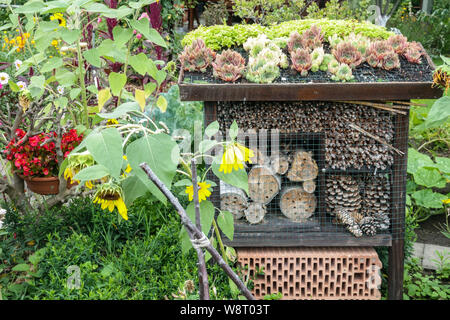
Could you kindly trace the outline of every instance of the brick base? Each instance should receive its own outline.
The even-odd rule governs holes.
[[[338,248],[334,247],[312,248],[302,247],[300,248],[237,248],[238,262],[244,268],[248,266],[244,273],[249,275],[254,284],[252,292],[257,299],[261,299],[266,295],[281,292],[285,300],[304,299],[354,299],[377,300],[382,297],[377,285],[381,283],[380,270],[382,265],[374,248],[356,247],[348,247]]]

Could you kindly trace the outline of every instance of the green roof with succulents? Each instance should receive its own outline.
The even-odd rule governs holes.
[[[341,20],[319,19],[307,19],[303,20],[296,20],[284,22],[273,26],[263,26],[256,24],[238,24],[230,26],[226,25],[216,25],[208,27],[201,26],[185,35],[182,41],[182,46],[191,45],[194,40],[199,38],[203,39],[208,47],[214,50],[219,50],[236,46],[241,46],[249,37],[256,37],[264,33],[268,38],[273,40],[288,37],[292,31],[296,31],[301,32],[308,29],[313,25],[319,26],[324,33],[326,38],[335,34],[341,37],[349,35],[351,32],[373,39],[377,38],[386,39],[394,34],[383,27],[377,26],[369,22],[359,22],[355,20]]]

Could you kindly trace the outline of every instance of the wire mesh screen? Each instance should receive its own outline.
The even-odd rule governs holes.
[[[329,102],[218,102],[213,112],[206,111],[206,122],[218,120],[221,126],[221,132],[226,132],[235,119],[240,129],[238,140],[254,151],[252,162],[247,168],[249,182],[248,193],[223,183],[217,191],[216,198],[221,209],[231,211],[235,216],[235,234],[234,245],[294,245],[302,243],[337,245],[344,243],[351,245],[388,244],[390,240],[403,236],[403,215],[393,214],[393,208],[404,207],[404,196],[395,192],[402,192],[404,180],[394,178],[394,170],[401,170],[399,164],[407,158],[404,152],[396,148],[396,116],[390,112],[356,104]]]

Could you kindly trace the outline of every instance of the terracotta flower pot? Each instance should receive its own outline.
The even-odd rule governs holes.
[[[51,195],[58,194],[59,190],[59,181],[58,177],[24,177],[24,179],[26,183],[29,190],[35,193],[43,195]]]

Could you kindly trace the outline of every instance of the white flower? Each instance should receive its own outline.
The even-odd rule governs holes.
[[[57,87],[57,92],[62,95],[64,94],[64,87],[60,86]]]
[[[19,81],[16,83],[17,85],[20,89],[20,91],[22,91],[27,88],[27,84],[26,83],[22,81]]]
[[[0,72],[0,84],[2,84],[3,85],[8,83],[9,79],[9,75],[6,73],[2,72],[1,74]]]
[[[17,59],[14,63],[16,67],[16,70],[20,70],[19,69],[22,65],[23,62],[21,60]]]

